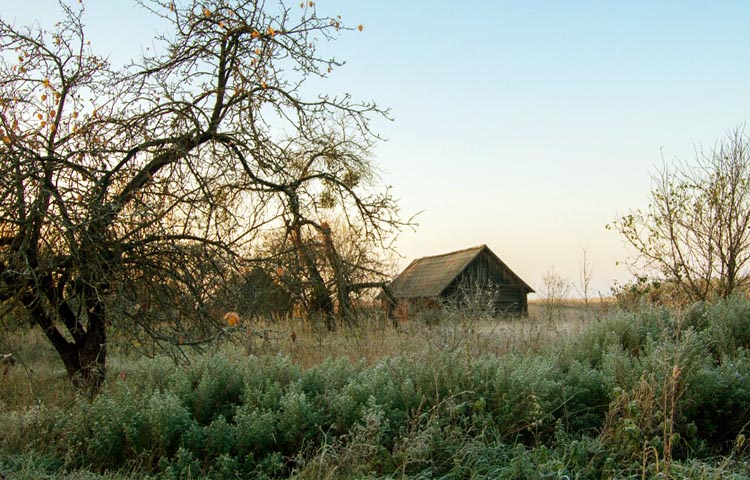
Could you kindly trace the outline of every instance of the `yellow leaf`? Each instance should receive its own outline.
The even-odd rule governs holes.
[[[47,97],[46,93],[45,95],[44,93],[42,96],[41,94],[41,99],[42,101],[46,101]]]
[[[3,142],[6,144],[10,144],[11,142],[11,141],[10,137],[6,136],[3,137]]]
[[[311,7],[315,6],[314,5],[314,2],[311,0],[308,2],[308,6]]]
[[[259,32],[256,30],[254,30],[251,34],[251,38],[256,39],[260,36]]]
[[[203,13],[205,17],[209,17],[211,16],[211,12],[208,8],[204,8],[203,11]]]
[[[362,24],[359,24],[357,28],[359,32],[363,31],[363,27],[364,28]]]
[[[275,31],[270,25],[267,29],[267,34],[271,36],[273,36],[275,35]]]
[[[50,86],[50,82],[49,79],[46,79],[46,77],[43,81],[43,85],[47,88],[51,87]]]

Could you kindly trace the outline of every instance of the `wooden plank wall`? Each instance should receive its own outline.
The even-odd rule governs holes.
[[[475,288],[488,289],[492,291],[494,296],[495,314],[500,315],[527,315],[528,311],[527,295],[524,286],[518,283],[512,275],[485,252],[483,252],[466,268],[445,292],[447,297],[456,296],[459,301],[463,290]]]

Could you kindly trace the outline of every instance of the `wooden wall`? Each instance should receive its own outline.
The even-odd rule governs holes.
[[[467,295],[491,296],[494,304],[494,314],[499,315],[528,315],[527,295],[525,287],[487,252],[482,252],[445,291],[445,297],[460,302],[465,300]]]

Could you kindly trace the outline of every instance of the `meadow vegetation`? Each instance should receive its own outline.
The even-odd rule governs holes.
[[[92,401],[73,390],[47,344],[34,329],[1,338],[0,349],[14,352],[18,362],[3,375],[0,405],[0,472],[9,478],[300,478],[747,478],[747,434],[750,423],[750,300],[737,296],[712,304],[697,304],[681,310],[643,304],[629,311],[612,305],[562,306],[552,320],[533,304],[529,319],[493,319],[479,311],[448,309],[442,316],[416,319],[395,329],[375,311],[353,327],[331,332],[296,321],[242,321],[228,332],[224,342],[201,354],[186,352],[179,365],[167,357],[144,358],[113,341],[107,380],[101,393]]]

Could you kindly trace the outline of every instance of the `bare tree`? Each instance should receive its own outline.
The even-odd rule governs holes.
[[[666,165],[653,176],[654,186],[649,198],[649,208],[645,211],[638,210],[622,217],[612,225],[635,251],[637,256],[631,262],[634,267],[648,269],[668,280],[676,282],[690,301],[703,300],[715,297],[725,297],[748,286],[748,267],[750,260],[750,140],[741,128],[737,128],[709,152],[699,151],[693,165],[681,163],[671,166]]]
[[[342,63],[317,55],[316,44],[336,38],[345,28],[338,17],[319,16],[312,3],[274,8],[259,0],[219,0],[191,1],[144,0],[138,3],[169,26],[153,52],[117,71],[90,48],[82,21],[83,12],[61,3],[62,19],[53,30],[0,23],[0,299],[23,306],[57,350],[72,381],[94,393],[105,376],[108,327],[133,332],[173,345],[198,343],[220,328],[206,304],[262,230],[286,226],[300,240],[307,225],[322,228],[309,202],[326,192],[341,199],[341,208],[366,225],[368,239],[384,239],[400,226],[390,193],[369,194],[374,182],[356,182],[371,174],[369,149],[378,138],[369,130],[371,115],[386,114],[373,103],[355,103],[347,96],[303,95],[308,77],[325,77]]]
[[[357,232],[357,240],[364,246],[373,249],[385,247],[395,227],[408,224],[399,220],[397,207],[388,190],[382,193],[365,197],[356,193],[359,188],[371,186],[375,176],[367,159],[367,151],[361,151],[361,142],[327,140],[318,148],[306,153],[295,150],[283,168],[283,176],[271,187],[280,193],[279,201],[282,205],[286,237],[290,242],[300,269],[307,281],[307,310],[313,315],[321,316],[330,330],[335,329],[334,316],[337,303],[339,316],[349,317],[350,295],[357,287],[344,260],[338,252],[330,226],[326,219],[337,218],[342,224],[340,231]],[[331,283],[326,281],[325,270],[330,272]],[[325,260],[325,265],[320,265],[320,260]],[[295,161],[304,157],[304,162]]]
[[[577,288],[584,301],[586,307],[589,307],[590,289],[593,273],[593,268],[590,262],[588,254],[588,247],[582,245],[581,250],[579,277],[579,284]]]
[[[555,320],[561,308],[564,307],[564,301],[569,297],[572,287],[571,282],[566,278],[562,276],[551,266],[548,270],[543,273],[541,278],[542,284],[540,291],[543,314],[544,319],[551,321]]]
[[[272,232],[262,249],[269,255],[261,261],[267,271],[275,271],[279,274],[277,279],[313,320],[322,320],[329,329],[335,329],[337,321],[351,322],[355,320],[354,302],[367,296],[367,292],[385,285],[389,268],[387,261],[387,251],[366,235],[364,228],[348,218],[328,212],[330,221],[323,220],[319,224],[307,225],[300,235],[284,230]],[[323,296],[328,311],[316,307],[318,294]],[[315,276],[310,275],[311,270]]]

